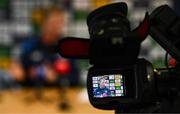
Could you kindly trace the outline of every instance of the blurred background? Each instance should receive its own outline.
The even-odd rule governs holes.
[[[86,75],[89,67],[88,60],[68,60],[55,53],[54,47],[57,42],[57,40],[65,36],[72,36],[88,38],[89,36],[86,21],[86,17],[92,10],[109,3],[120,2],[126,2],[129,8],[128,17],[131,22],[132,29],[139,25],[145,15],[146,10],[150,12],[157,7],[163,4],[167,4],[176,10],[179,15],[180,11],[178,7],[180,4],[179,0],[0,0],[0,112],[5,113],[14,112],[35,113],[39,112],[62,113],[82,113],[84,112],[89,113],[93,112],[98,113],[113,113],[113,111],[103,111],[93,108],[89,103],[86,91]],[[144,57],[152,62],[155,67],[165,67],[164,62],[165,52],[149,35],[148,38],[143,42],[140,57]]]

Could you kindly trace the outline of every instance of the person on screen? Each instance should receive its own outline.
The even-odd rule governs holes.
[[[99,85],[97,89],[96,88],[94,95],[95,93],[95,97],[96,96],[104,97],[111,96],[111,92],[109,88],[107,86],[106,88],[106,83],[107,83],[106,79],[102,78],[100,78],[99,83]]]

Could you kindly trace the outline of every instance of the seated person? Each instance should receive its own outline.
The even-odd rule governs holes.
[[[22,44],[21,48],[22,50],[20,59],[23,67],[25,71],[25,73],[27,80],[31,84],[36,80],[47,80],[51,82],[52,82],[56,81],[57,77],[56,76],[62,74],[59,72],[55,71],[54,65],[57,60],[62,60],[66,61],[66,64],[69,64],[71,71],[68,75],[68,77],[70,80],[70,85],[72,80],[74,81],[74,79],[77,81],[78,77],[78,72],[77,67],[74,63],[74,61],[69,61],[62,58],[59,55],[56,51],[56,47],[57,41],[61,38],[63,34],[63,29],[65,24],[65,20],[64,15],[65,17],[64,10],[53,7],[46,11],[44,15],[45,16],[43,20],[41,30],[39,35],[35,35],[30,38]],[[76,82],[75,83],[75,84],[79,84]],[[72,82],[72,84],[74,84],[74,82]]]

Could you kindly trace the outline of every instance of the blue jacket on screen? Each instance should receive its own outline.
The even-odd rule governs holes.
[[[102,88],[98,87],[100,88],[97,88],[94,92],[95,97],[96,96],[100,96],[104,94],[107,96],[110,96],[111,94],[111,93],[110,89],[106,87]]]

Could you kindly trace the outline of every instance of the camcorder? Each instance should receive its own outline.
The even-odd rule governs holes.
[[[179,89],[179,77],[178,61],[180,58],[180,41],[179,37],[180,29],[180,19],[172,9],[167,5],[163,5],[154,10],[150,15],[147,12],[144,19],[137,28],[131,31],[130,22],[127,17],[128,8],[126,3],[122,2],[100,7],[89,14],[87,18],[87,22],[90,38],[84,38],[66,37],[58,41],[57,51],[65,58],[88,59],[92,67],[89,69],[87,77],[87,89],[90,102],[95,108],[107,110],[115,110],[116,113],[123,112],[167,112],[166,108],[167,106],[169,111],[174,111],[179,108],[174,108],[171,102],[174,102],[178,95]],[[149,33],[152,36],[154,40],[158,42],[176,61],[174,67],[161,68],[153,68],[153,66],[150,62],[143,58],[138,58],[141,44],[146,38]],[[168,106],[172,106],[171,110]]]

